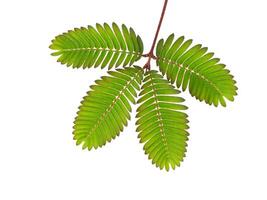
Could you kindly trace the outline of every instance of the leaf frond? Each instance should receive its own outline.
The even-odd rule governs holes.
[[[89,26],[86,28],[82,27],[80,28],[76,28],[60,35],[55,38],[50,46],[51,49],[55,51],[52,55],[55,56],[59,56],[58,61],[59,62],[68,66],[72,66],[73,68],[77,68],[84,67],[82,68],[99,67],[104,68],[108,66],[109,69],[120,66],[130,66],[141,58],[143,51],[143,43],[140,37],[135,32],[132,28],[128,28],[123,24],[120,29],[117,24],[113,23],[111,27],[105,22],[104,25],[96,24],[96,28]]]
[[[110,76],[105,76],[100,79],[102,80],[97,80],[95,85],[91,86],[91,89],[84,98],[79,108],[78,115],[74,122],[74,130],[73,132],[77,145],[82,145],[83,149],[87,148],[89,149],[101,147],[119,135],[130,119],[130,113],[132,110],[131,103],[135,103],[136,93],[140,88],[141,81],[143,77],[143,69],[139,67],[135,66],[108,72]]]
[[[224,64],[219,63],[220,59],[214,58],[214,54],[208,52],[208,48],[204,47],[200,44],[192,46],[192,40],[187,40],[182,36],[175,40],[174,34],[171,34],[165,42],[163,39],[158,42],[156,51],[157,59],[157,65],[164,76],[166,74],[168,80],[184,91],[188,88],[191,95],[200,101],[204,101],[208,104],[217,106],[220,104],[226,106],[225,98],[231,101],[234,101],[234,96],[237,95],[237,90],[236,83],[229,71]]]
[[[183,111],[187,109],[187,107],[183,105],[184,99],[178,96],[180,92],[173,87],[171,84],[155,71],[148,71],[145,75],[140,96],[138,102],[140,105],[137,110],[137,114],[136,116],[138,119],[136,123],[139,134],[140,142],[144,143],[144,150],[155,165],[161,169],[165,168],[168,171],[171,166],[174,170],[182,162],[185,155],[188,137],[188,133],[186,130],[189,128],[187,124],[188,123],[187,116]]]

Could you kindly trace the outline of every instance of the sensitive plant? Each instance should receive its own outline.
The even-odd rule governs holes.
[[[144,49],[142,39],[133,29],[123,25],[119,26],[115,23],[84,27],[73,29],[54,38],[50,47],[53,51],[52,56],[58,56],[58,62],[73,68],[85,68],[100,67],[101,69],[108,68],[107,75],[102,77],[91,86],[89,91],[82,101],[75,119],[73,134],[77,144],[88,150],[99,148],[116,138],[123,130],[130,120],[133,104],[138,104],[136,119],[138,137],[144,145],[144,151],[156,166],[167,171],[180,165],[185,156],[189,132],[188,117],[185,112],[187,108],[184,104],[184,99],[179,96],[180,91],[188,90],[191,95],[200,101],[216,107],[220,105],[226,106],[226,100],[233,101],[237,90],[236,83],[226,66],[205,47],[200,44],[194,45],[191,39],[187,40],[184,36],[176,37],[173,33],[166,39],[157,40],[168,2],[165,0],[160,19],[151,48],[148,53],[143,53]],[[148,60],[143,67],[135,65],[142,57]],[[151,59],[156,61],[155,69],[151,70]]]

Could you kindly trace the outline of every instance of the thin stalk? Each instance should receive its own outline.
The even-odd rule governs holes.
[[[150,65],[151,59],[156,59],[156,55],[155,57],[154,52],[155,47],[158,37],[162,24],[165,14],[168,2],[168,0],[165,0],[162,11],[160,19],[158,25],[155,35],[151,48],[149,52],[150,53],[148,53],[143,56],[148,57],[148,61],[147,62],[144,66],[144,69],[149,70],[150,70]]]

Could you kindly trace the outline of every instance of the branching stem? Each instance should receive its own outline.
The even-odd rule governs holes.
[[[151,48],[149,52],[149,53],[143,55],[144,57],[148,57],[148,60],[146,64],[144,65],[144,69],[149,70],[150,70],[151,66],[150,65],[151,59],[156,59],[156,56],[154,55],[154,51],[157,40],[160,30],[164,17],[166,10],[168,2],[168,0],[165,0],[161,15],[157,29],[155,35]]]

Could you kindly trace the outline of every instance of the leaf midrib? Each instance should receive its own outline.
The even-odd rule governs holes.
[[[162,62],[164,62],[168,64],[168,65],[171,64],[175,65],[179,68],[184,68],[184,70],[185,70],[196,75],[205,81],[210,85],[215,88],[216,91],[222,96],[224,96],[222,92],[213,82],[208,79],[203,75],[193,70],[188,67],[182,66],[184,65],[170,59],[164,58],[158,58],[158,60],[162,60]]]
[[[167,152],[168,158],[170,157],[169,152],[168,144],[167,143],[166,138],[166,134],[164,132],[164,126],[162,121],[164,120],[162,119],[160,110],[158,101],[157,96],[155,90],[155,88],[152,76],[151,77],[151,73],[149,76],[150,76],[151,85],[152,85],[153,94],[155,101],[157,113],[158,123],[159,121],[160,131],[162,133],[160,133],[162,141],[165,147],[165,149]]]
[[[94,131],[95,133],[95,131],[100,125],[104,120],[105,118],[110,112],[114,107],[116,103],[124,93],[127,88],[131,83],[131,82],[135,80],[135,79],[141,71],[141,69],[137,71],[136,75],[133,76],[127,83],[120,92],[115,98],[110,105],[101,116],[97,122],[96,123],[94,127],[89,131],[88,136],[84,139],[86,140],[91,136]]]
[[[58,50],[58,52],[64,52],[79,51],[104,51],[118,53],[123,53],[136,55],[140,56],[143,55],[139,52],[135,51],[130,52],[132,51],[120,50],[114,49],[104,48],[88,47],[85,47],[81,48],[71,48]]]

